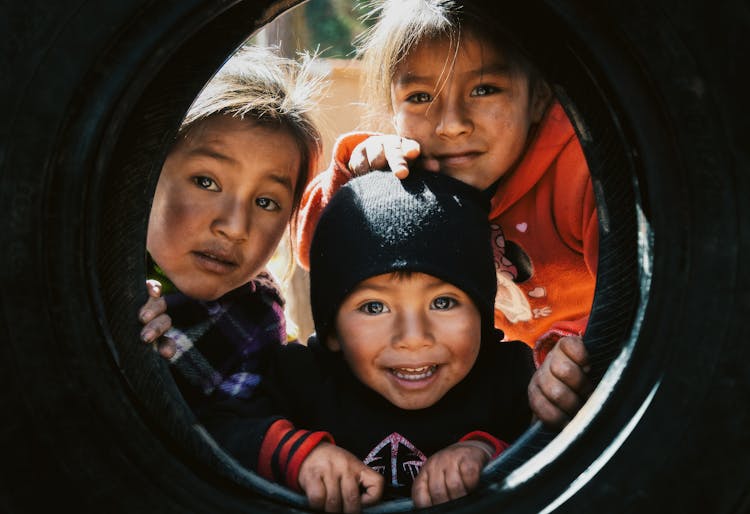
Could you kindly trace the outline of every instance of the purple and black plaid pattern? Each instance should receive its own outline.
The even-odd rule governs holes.
[[[230,397],[247,398],[259,383],[266,349],[271,345],[286,344],[287,338],[282,298],[278,287],[270,274],[262,273],[248,283],[232,291],[215,301],[199,301],[192,299],[177,291],[165,294],[167,312],[172,319],[173,328],[165,334],[176,342],[177,352],[171,360],[173,376],[188,404],[195,408],[203,404],[205,400]]]

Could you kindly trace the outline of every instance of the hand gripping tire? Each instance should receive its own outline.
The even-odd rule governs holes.
[[[160,358],[138,342],[137,308],[145,301],[143,256],[148,209],[166,148],[192,98],[227,56],[248,34],[296,2],[197,0],[90,2],[28,0],[1,3],[2,42],[0,200],[6,222],[0,234],[2,410],[0,512],[39,512],[54,508],[81,512],[228,513],[307,511],[302,499],[241,469],[207,438],[181,400]],[[600,211],[601,254],[595,304],[586,338],[600,384],[582,412],[558,435],[535,425],[485,472],[485,487],[466,498],[431,510],[439,512],[750,512],[750,348],[740,330],[750,315],[750,161],[746,143],[748,100],[738,76],[750,58],[750,8],[739,0],[674,2],[658,0],[630,2],[542,0],[521,5],[485,0],[488,15],[504,21],[541,64],[574,121],[592,169]],[[394,502],[371,509],[384,512],[409,509],[409,502]]]

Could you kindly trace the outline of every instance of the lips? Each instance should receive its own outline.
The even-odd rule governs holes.
[[[468,160],[473,159],[479,156],[481,152],[470,151],[472,152],[465,152],[449,154],[441,155],[436,158],[440,161],[444,163],[461,162]]]
[[[458,167],[468,165],[474,162],[474,161],[483,154],[478,151],[464,151],[460,152],[456,152],[439,154],[437,155],[425,156],[423,160],[423,166],[429,171],[439,171],[445,168]]]
[[[431,365],[427,366],[423,366],[414,368],[405,367],[397,368],[390,368],[389,371],[399,379],[410,381],[416,381],[423,380],[432,376],[437,369],[438,365]]]
[[[230,272],[236,269],[239,265],[238,260],[233,256],[231,252],[216,248],[208,248],[192,252],[196,260],[198,266],[206,271],[222,274]]]
[[[219,263],[231,266],[235,266],[236,264],[228,258],[222,256],[208,252],[195,252],[200,256],[208,259],[213,260]]]

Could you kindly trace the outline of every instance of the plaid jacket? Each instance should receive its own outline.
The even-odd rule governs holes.
[[[270,274],[266,272],[260,274],[244,285],[213,301],[199,301],[188,297],[175,289],[157,267],[153,265],[151,277],[162,282],[168,313],[172,320],[173,327],[165,335],[175,341],[177,350],[171,361],[172,374],[184,398],[193,410],[201,409],[207,402],[225,398],[248,398],[261,380],[260,374],[269,347],[287,342],[283,300],[278,286]]]

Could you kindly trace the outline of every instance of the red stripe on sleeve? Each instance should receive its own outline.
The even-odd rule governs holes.
[[[287,438],[280,450],[277,457],[279,475],[276,480],[283,480],[286,475],[286,470],[287,464],[292,456],[296,453],[295,446],[301,438],[303,438],[309,432],[305,430],[296,430],[294,434]]]
[[[502,452],[510,446],[507,442],[503,441],[484,431],[473,431],[461,438],[458,442],[473,440],[484,442],[495,448],[492,457],[493,459],[500,455]]]
[[[286,468],[285,477],[285,481],[288,486],[301,491],[298,481],[299,470],[302,463],[315,447],[322,442],[328,442],[335,445],[333,437],[329,433],[320,431],[308,432],[308,436],[294,452],[290,459]]]
[[[258,474],[262,477],[275,482],[275,478],[272,469],[272,457],[283,437],[289,432],[295,429],[289,420],[279,419],[270,426],[263,440],[259,454],[259,459],[257,467]]]

